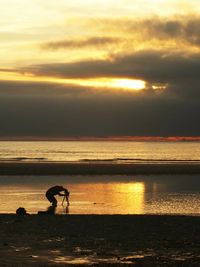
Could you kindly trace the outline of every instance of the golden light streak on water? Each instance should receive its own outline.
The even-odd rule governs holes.
[[[135,182],[133,183],[119,183],[114,185],[116,191],[120,192],[119,196],[113,195],[117,197],[113,200],[116,202],[119,202],[126,212],[126,213],[130,213],[139,214],[143,213],[144,205],[145,185],[143,182]],[[126,193],[126,197],[125,195]]]

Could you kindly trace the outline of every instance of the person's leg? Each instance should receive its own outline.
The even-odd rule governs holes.
[[[57,202],[56,198],[52,195],[46,194],[46,198],[48,199],[51,204],[52,202],[52,206],[56,207],[57,206]]]
[[[57,205],[57,201],[55,197],[53,195],[52,199],[51,203],[52,201],[52,206],[56,207]]]

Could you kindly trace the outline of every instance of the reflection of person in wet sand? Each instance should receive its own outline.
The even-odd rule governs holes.
[[[57,207],[57,201],[55,197],[57,195],[66,197],[67,205],[69,205],[69,191],[65,188],[62,186],[57,185],[55,186],[54,186],[48,189],[46,193],[46,196],[50,203],[51,201],[52,205],[53,206]],[[62,192],[64,193],[61,193]]]
[[[55,215],[56,213],[56,206],[51,205],[51,206],[48,207],[46,211],[38,211],[38,215]],[[63,206],[63,212],[67,214],[69,214],[69,205],[68,203],[65,209]]]
[[[54,215],[56,210],[56,206],[52,206],[52,205],[48,207],[46,213],[49,214]]]
[[[54,215],[56,210],[56,206],[52,206],[52,205],[48,207],[46,211],[38,211],[38,215]]]

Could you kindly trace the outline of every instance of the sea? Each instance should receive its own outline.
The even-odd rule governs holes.
[[[24,142],[19,141],[15,142],[11,142],[5,141],[0,143],[0,161],[34,161],[67,162],[94,161],[105,161],[136,162],[145,161],[149,162],[154,161],[200,161],[200,142],[145,142],[123,141],[55,141],[46,141],[38,142],[40,141]]]
[[[200,175],[196,174],[174,175],[77,175],[53,175],[41,176],[33,175],[14,176],[0,175],[0,213],[14,213],[18,207],[23,207],[30,213],[36,214],[40,211],[45,211],[50,204],[45,196],[46,190],[50,187],[58,184],[68,188],[70,192],[70,206],[67,207],[66,202],[62,203],[63,198],[58,196],[58,206],[56,210],[56,214],[168,214],[200,216]],[[141,162],[159,164],[164,161],[169,162],[189,162],[200,163],[200,142],[164,142],[104,141],[36,141],[27,142],[15,141],[10,142],[4,141],[0,143],[0,162],[75,162],[87,162],[109,161],[114,163]]]

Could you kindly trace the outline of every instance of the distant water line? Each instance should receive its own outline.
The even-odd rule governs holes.
[[[154,162],[180,161],[181,162],[200,162],[200,142],[146,142],[124,141],[55,141],[47,141],[43,142],[41,141],[27,142],[16,141],[18,142],[0,141],[0,161],[31,161],[36,162],[40,161],[61,162],[107,161],[114,162],[145,162],[149,163]]]

